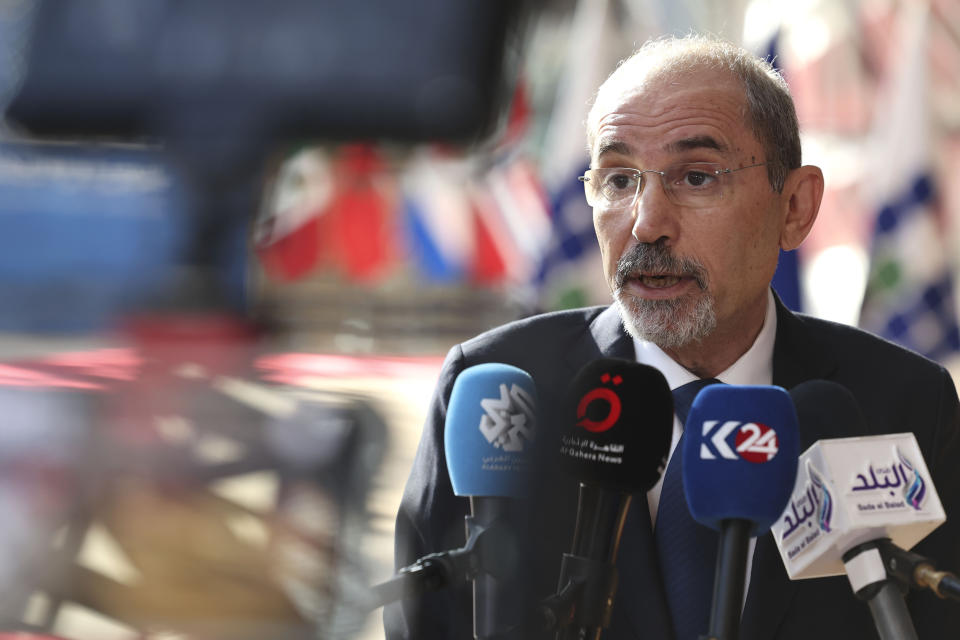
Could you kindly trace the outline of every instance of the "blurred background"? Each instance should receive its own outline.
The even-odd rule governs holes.
[[[960,236],[960,5],[952,0],[595,0],[423,2],[95,0],[0,0],[0,333],[0,639],[18,632],[78,640],[158,638],[382,638],[379,613],[363,610],[364,588],[391,576],[393,520],[440,363],[450,346],[492,326],[537,312],[609,301],[579,176],[587,166],[583,122],[592,93],[618,62],[648,38],[697,30],[714,33],[770,58],[786,77],[798,106],[805,162],[823,167],[827,189],[815,231],[800,250],[782,256],[774,286],[791,308],[871,330],[942,362],[957,376],[960,351],[955,290]]]

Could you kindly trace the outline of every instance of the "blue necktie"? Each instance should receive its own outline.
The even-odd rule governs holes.
[[[659,502],[655,527],[655,535],[662,577],[676,640],[697,640],[700,635],[706,635],[708,630],[717,555],[718,533],[695,522],[690,514],[683,488],[682,473],[683,434],[666,470]],[[684,425],[693,400],[702,387],[721,382],[715,379],[702,379],[683,385],[673,391],[675,412]]]

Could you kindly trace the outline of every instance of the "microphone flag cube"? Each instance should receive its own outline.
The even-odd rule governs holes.
[[[945,513],[914,435],[910,433],[899,434],[818,440],[802,454],[792,496],[783,513],[771,529],[790,578],[801,579],[845,574],[842,554],[856,545],[880,538],[890,538],[894,544],[908,550],[946,520]]]

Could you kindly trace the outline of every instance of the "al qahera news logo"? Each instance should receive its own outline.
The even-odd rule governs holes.
[[[618,374],[603,373],[600,378],[600,385],[586,392],[578,401],[576,426],[585,430],[589,434],[579,435],[575,432],[561,437],[560,455],[587,462],[619,465],[623,463],[625,448],[624,443],[612,442],[598,442],[595,435],[607,432],[617,424],[621,416],[623,407],[622,401],[614,389],[623,383],[623,377]],[[603,413],[603,417],[598,419],[598,413]]]
[[[856,497],[856,507],[858,511],[866,513],[873,512],[885,512],[909,509],[917,511],[922,509],[927,493],[926,483],[914,464],[902,453],[898,447],[894,447],[894,459],[889,463],[877,465],[870,462],[864,472],[856,474],[850,493]]]
[[[622,411],[622,402],[614,390],[606,386],[601,386],[593,389],[583,395],[578,404],[577,411],[577,425],[593,433],[599,433],[609,430],[618,420]],[[598,400],[607,402],[608,410],[606,416],[601,420],[590,419],[587,415],[587,410],[590,405]],[[604,373],[601,377],[602,385],[620,386],[623,380],[621,376]]]
[[[515,383],[508,388],[506,383],[499,384],[500,398],[485,398],[480,401],[484,413],[481,417],[479,427],[481,433],[492,446],[505,452],[518,453],[523,452],[526,446],[534,440],[536,427],[535,423],[534,400],[528,392]]]

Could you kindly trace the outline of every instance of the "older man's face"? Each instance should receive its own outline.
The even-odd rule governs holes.
[[[755,167],[724,176],[728,186],[722,198],[697,208],[681,206],[668,199],[657,174],[648,174],[640,197],[631,209],[615,211],[594,207],[594,223],[601,250],[606,279],[625,312],[625,321],[642,337],[665,347],[677,348],[716,334],[737,340],[759,330],[765,307],[768,286],[775,270],[782,224],[780,196],[771,189],[765,167]],[[619,167],[662,170],[678,163],[717,163],[724,168],[736,169],[767,161],[762,148],[745,122],[745,101],[741,84],[731,77],[702,71],[687,75],[660,79],[642,87],[610,92],[599,101],[591,160],[592,168]]]

